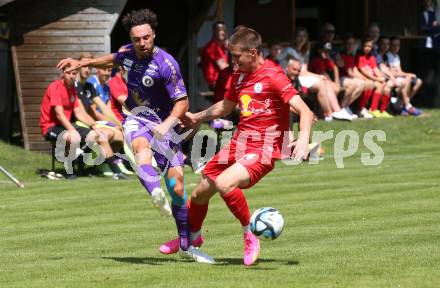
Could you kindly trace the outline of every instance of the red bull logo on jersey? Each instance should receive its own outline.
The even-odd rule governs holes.
[[[270,99],[267,99],[263,101],[259,101],[251,98],[249,95],[245,94],[240,97],[241,105],[242,109],[241,114],[243,116],[249,116],[253,114],[255,114],[270,113],[270,109],[268,109],[270,105]]]

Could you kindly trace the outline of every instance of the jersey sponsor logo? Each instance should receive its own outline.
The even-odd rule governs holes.
[[[255,84],[254,87],[254,92],[257,93],[261,93],[263,89],[263,84],[259,82]]]
[[[130,71],[132,66],[134,62],[133,60],[126,58],[123,61],[123,66],[126,71]]]
[[[154,85],[154,81],[152,77],[147,75],[143,77],[142,80],[143,85],[147,87],[150,87]]]
[[[134,71],[138,73],[141,73],[143,69],[143,65],[139,64],[136,63],[134,67]]]
[[[253,99],[249,96],[249,95],[245,94],[240,97],[241,107],[242,107],[241,111],[241,115],[246,117],[255,114],[269,113],[272,112],[268,108],[270,105],[270,99],[265,99],[264,101],[260,101]]]
[[[149,99],[142,100],[140,97],[140,91],[137,89],[133,89],[131,93],[133,101],[138,105],[136,106],[148,106],[150,104],[148,100]]]

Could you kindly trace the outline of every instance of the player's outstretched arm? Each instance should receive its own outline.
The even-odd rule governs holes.
[[[299,136],[296,143],[294,150],[292,154],[296,161],[301,161],[307,158],[308,153],[309,153],[308,149],[308,145],[310,137],[310,133],[313,122],[313,114],[308,107],[303,101],[300,97],[295,96],[288,102],[294,112],[300,116],[299,131]]]
[[[77,60],[70,58],[66,58],[62,60],[57,64],[57,68],[61,70],[65,70],[67,72],[78,69],[79,68],[89,66],[87,67],[104,68],[108,68],[113,66],[113,64],[114,54],[109,54],[93,59],[89,59]]]
[[[215,119],[228,114],[234,110],[236,103],[229,100],[225,99],[220,101],[206,109],[200,112],[194,114],[189,112],[185,113],[189,126],[193,126],[198,124],[198,123],[207,121]]]
[[[185,97],[175,101],[173,109],[168,117],[160,124],[153,128],[153,132],[156,138],[161,139],[162,139],[167,132],[173,127],[179,123],[179,121],[183,120],[185,114],[188,110],[189,106],[189,102],[188,97]]]

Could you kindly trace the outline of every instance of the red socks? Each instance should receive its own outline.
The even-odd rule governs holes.
[[[251,217],[249,208],[245,197],[243,191],[239,188],[235,188],[235,189],[231,191],[222,197],[229,209],[240,222],[242,226],[246,226],[249,225],[250,221],[250,217]]]
[[[380,111],[382,112],[386,111],[390,102],[390,96],[388,95],[382,95],[380,106]]]
[[[245,197],[243,192],[240,188],[236,188],[222,197],[229,209],[240,222],[242,226],[247,226],[250,222],[250,211]],[[207,214],[208,208],[208,203],[200,205],[190,201],[188,203],[189,211],[189,220],[190,224],[191,232],[196,232],[201,230],[202,225],[205,218]]]
[[[196,232],[200,230],[201,230],[202,225],[205,218],[207,214],[208,208],[208,204],[209,203],[200,205],[195,203],[189,200],[188,204],[188,208],[190,227],[191,232]]]
[[[359,110],[361,110],[366,107],[366,106],[372,95],[373,91],[374,90],[369,89],[364,91],[359,100]]]
[[[370,109],[370,111],[374,111],[378,109],[380,99],[382,95],[380,93],[376,92],[374,92],[372,98]]]

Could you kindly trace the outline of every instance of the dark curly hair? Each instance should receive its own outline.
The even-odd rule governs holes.
[[[147,8],[146,9],[136,10],[134,10],[130,12],[123,16],[122,20],[122,24],[125,29],[129,33],[132,27],[147,24],[149,24],[152,30],[155,31],[157,26],[157,17],[155,13]]]

